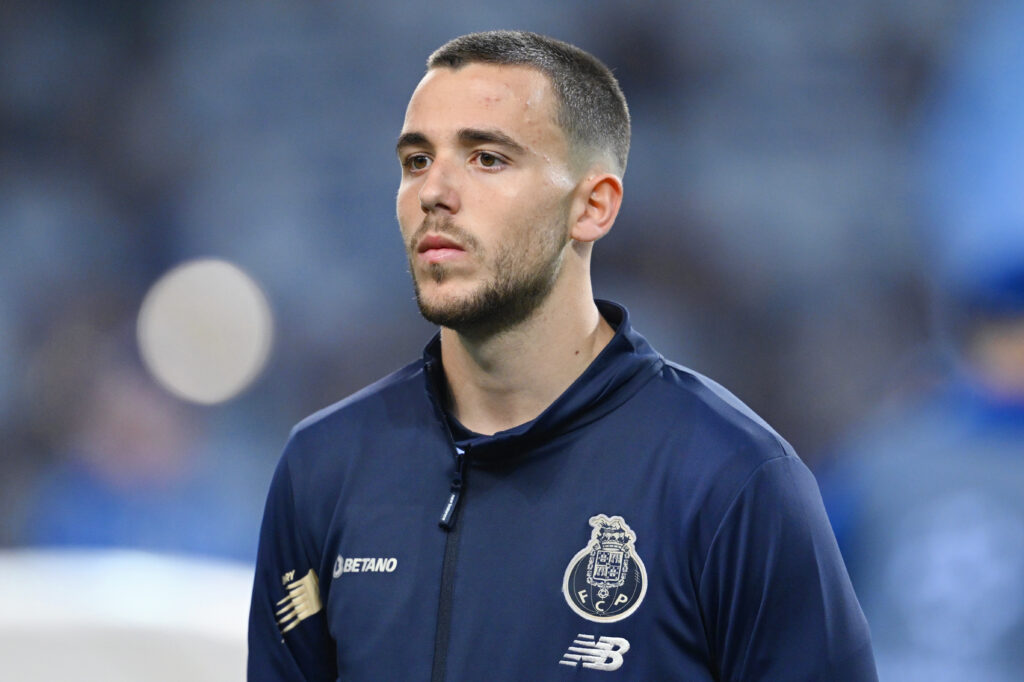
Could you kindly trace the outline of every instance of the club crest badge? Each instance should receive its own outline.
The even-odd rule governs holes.
[[[647,576],[645,566],[635,550],[636,535],[619,515],[610,517],[600,514],[590,518],[589,523],[593,529],[589,543],[572,558],[565,572],[563,583],[563,593],[570,608],[581,617],[594,622],[614,622],[627,618],[637,609],[643,600],[647,589]]]

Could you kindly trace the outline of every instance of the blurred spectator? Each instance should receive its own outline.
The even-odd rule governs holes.
[[[26,545],[58,547],[130,548],[170,552],[185,552],[249,560],[254,550],[256,525],[250,508],[238,499],[239,480],[222,477],[203,455],[209,454],[201,423],[186,405],[159,389],[133,357],[125,323],[103,305],[83,303],[80,297],[72,297],[71,314],[59,317],[31,360],[36,384],[35,414],[40,425],[61,424],[63,429],[49,428],[42,441],[48,463],[24,494],[19,542]]]
[[[1024,6],[1016,1],[988,6],[972,24],[926,120],[923,148],[927,231],[931,236],[940,325],[952,357],[929,370],[916,397],[889,408],[850,440],[824,485],[826,500],[857,591],[872,629],[881,678],[908,682],[970,680],[1001,682],[1024,679],[1024,466],[1024,40]]]

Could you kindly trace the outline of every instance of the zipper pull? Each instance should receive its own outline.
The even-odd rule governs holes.
[[[456,447],[456,463],[455,474],[452,481],[450,489],[450,494],[439,521],[440,527],[449,532],[454,526],[456,512],[462,489],[465,463],[465,452],[460,448]]]

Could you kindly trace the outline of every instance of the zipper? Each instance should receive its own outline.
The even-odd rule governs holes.
[[[457,558],[460,526],[456,526],[459,503],[464,491],[467,455],[461,448],[455,447],[455,469],[448,498],[438,524],[446,533],[445,547],[437,619],[431,682],[443,682],[446,672],[446,663],[451,623],[455,569]]]
[[[449,497],[441,516],[439,523],[442,529],[449,532],[454,529],[455,521],[455,516],[458,509],[458,505],[462,490],[465,471],[465,451],[457,447],[455,449],[456,454],[455,457],[456,462],[455,471],[451,485]]]

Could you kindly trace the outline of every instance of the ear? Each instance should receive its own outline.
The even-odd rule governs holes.
[[[587,177],[577,188],[575,220],[570,233],[571,238],[580,242],[593,242],[604,236],[611,228],[618,214],[623,195],[623,187],[620,178],[612,174],[604,173]]]

